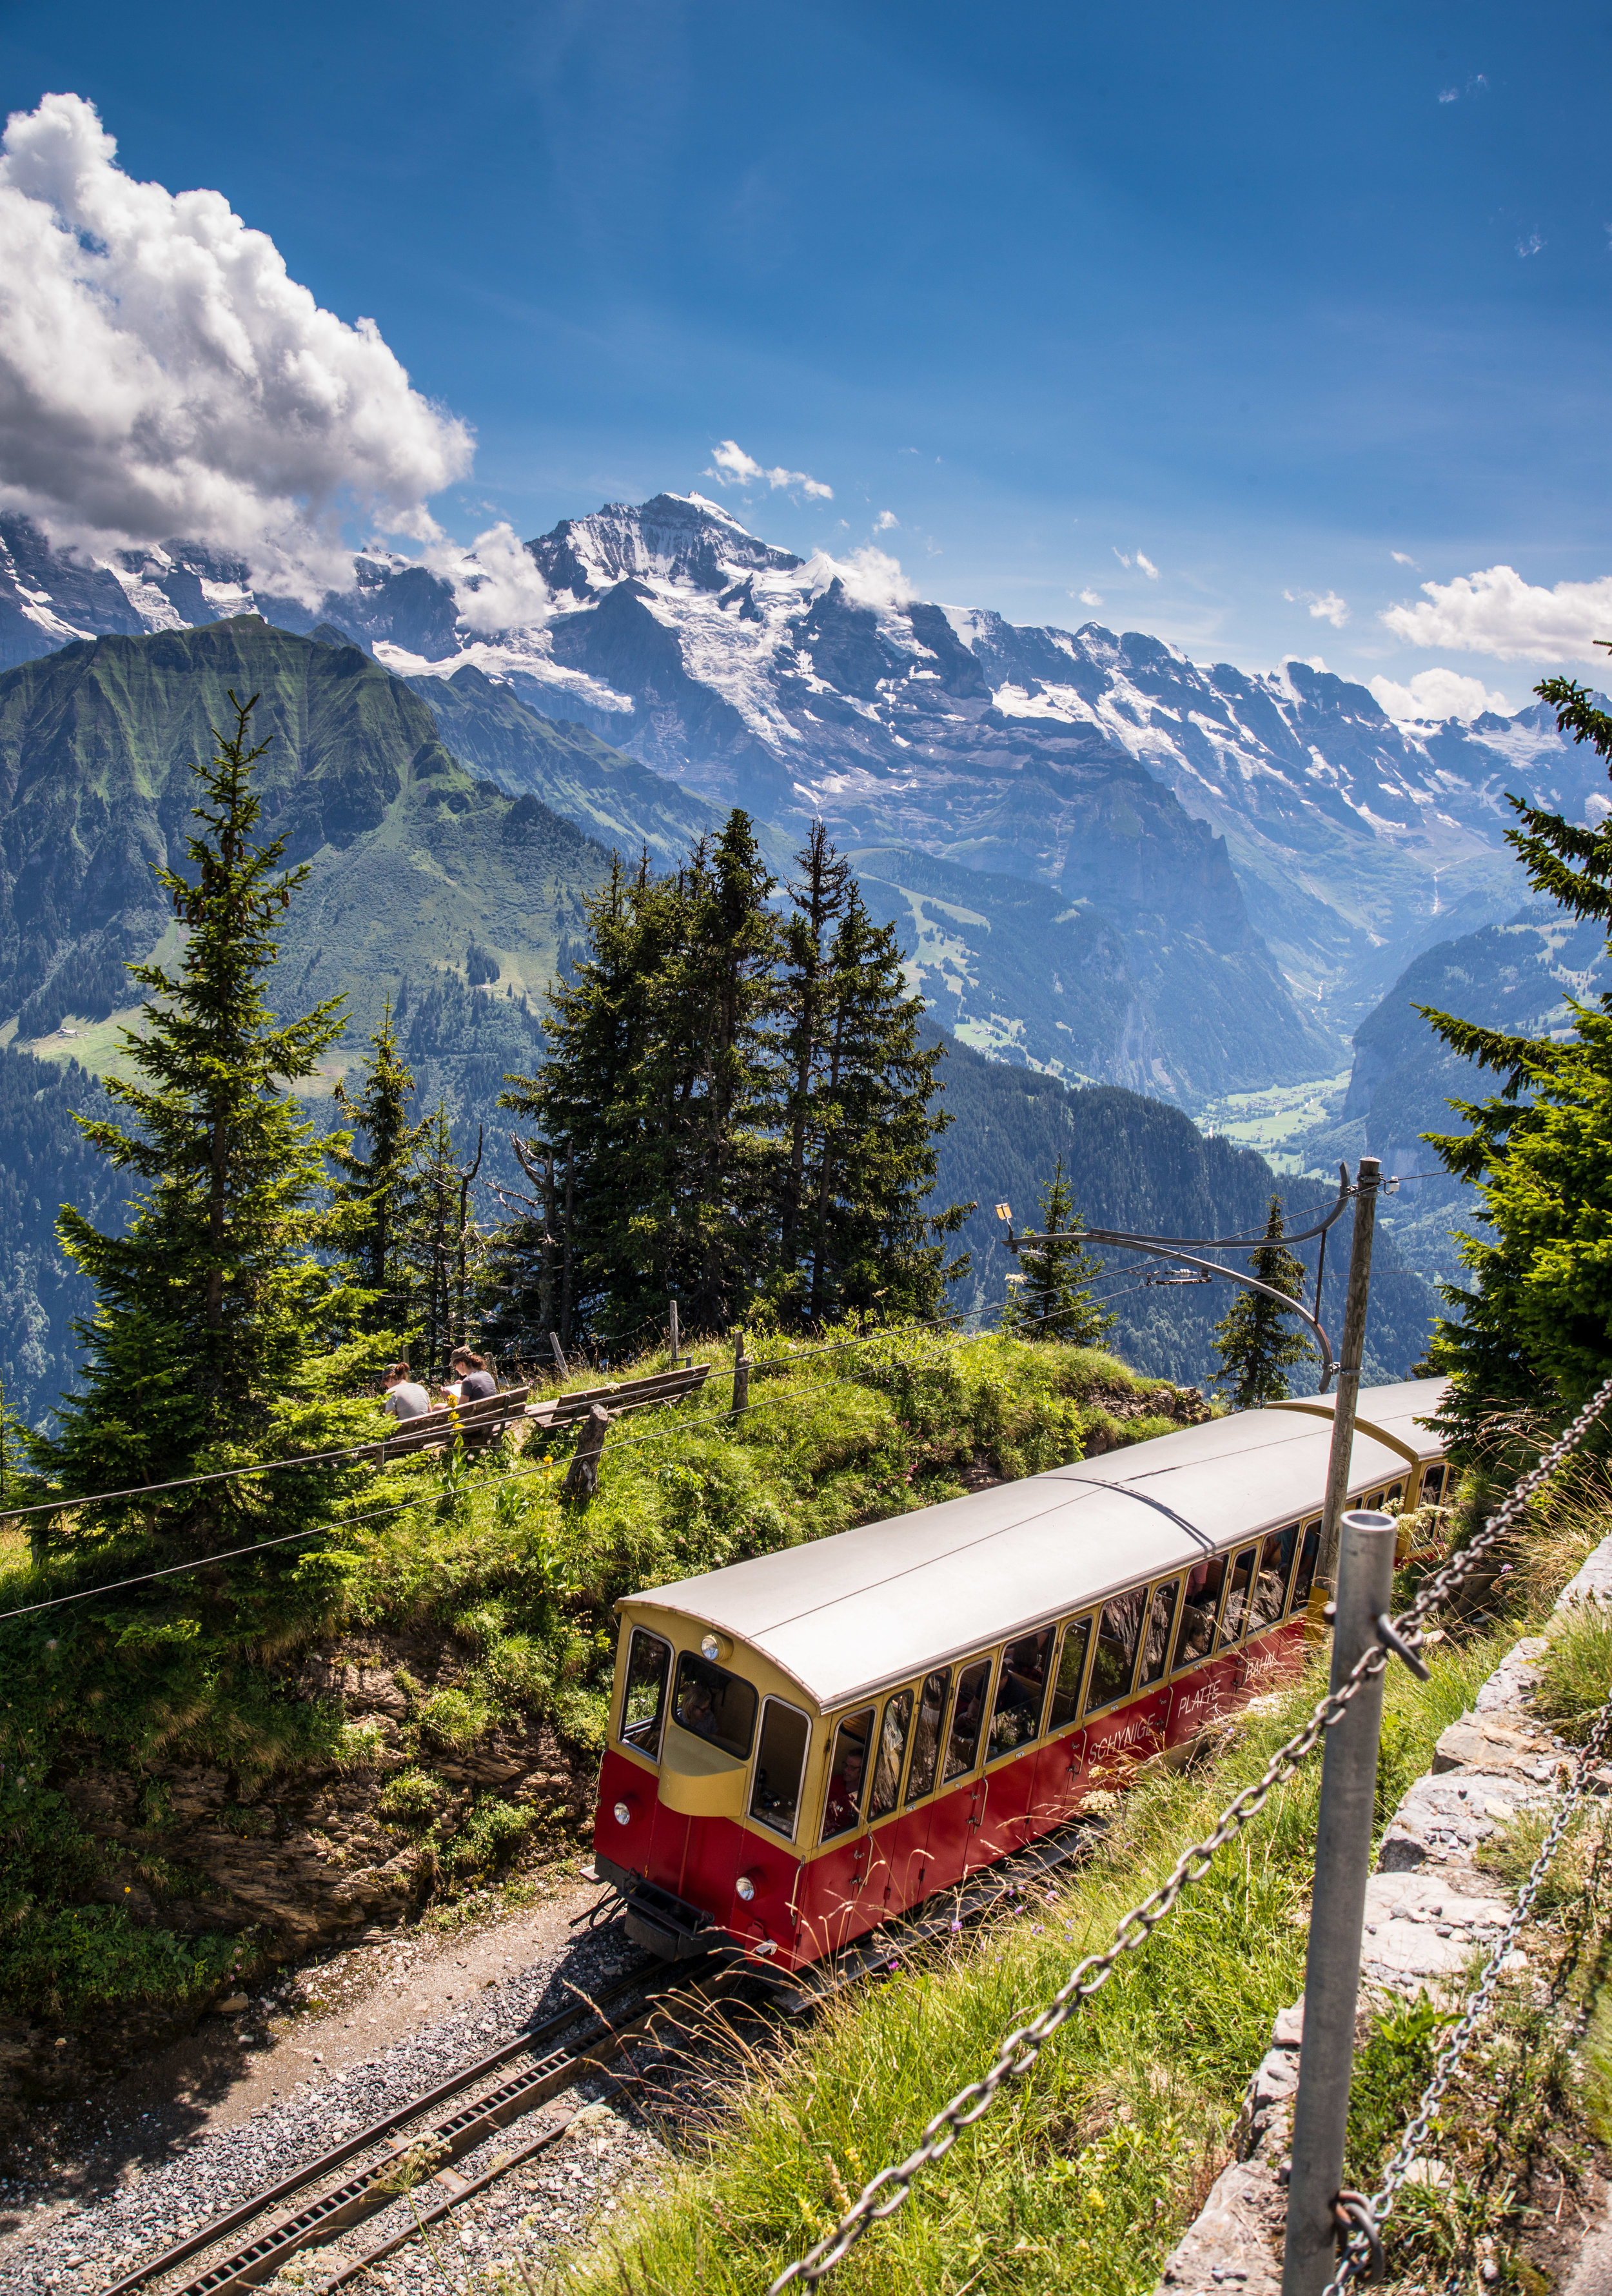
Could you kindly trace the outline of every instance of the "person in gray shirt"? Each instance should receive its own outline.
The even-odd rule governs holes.
[[[466,1348],[462,1347],[454,1350],[449,1367],[458,1384],[458,1399],[463,1403],[491,1398],[498,1391],[496,1378],[489,1369],[484,1357]]]
[[[399,1362],[390,1366],[385,1374],[383,1407],[397,1420],[403,1421],[424,1414],[432,1408],[426,1388],[413,1380],[407,1362]]]

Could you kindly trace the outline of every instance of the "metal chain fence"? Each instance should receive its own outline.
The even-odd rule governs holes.
[[[1465,2009],[1437,2053],[1429,2080],[1378,2187],[1365,2204],[1378,2242],[1397,2195],[1427,2137],[1440,2104],[1468,2046],[1486,2017],[1501,1974],[1531,1914],[1539,1887],[1554,1857],[1570,1819],[1586,1792],[1591,1772],[1612,1742],[1612,1704],[1603,1706],[1579,1755],[1576,1769],[1567,1788],[1560,1793],[1552,1820],[1507,1922],[1467,1999]],[[1345,2256],[1322,2296],[1337,2296],[1374,2263],[1372,2237],[1362,2228],[1350,2233]]]
[[[1305,1723],[1274,1753],[1261,1777],[1229,1803],[1213,1831],[1183,1853],[1164,1882],[1120,1921],[1106,1948],[1082,1961],[1039,2015],[1008,2032],[985,2074],[956,2093],[925,2126],[918,2145],[901,2162],[886,2167],[872,2178],[831,2233],[774,2278],[767,2296],[778,2296],[791,2285],[817,2286],[845,2257],[870,2226],[892,2217],[906,2201],[919,2173],[945,2156],[963,2130],[985,2115],[1006,2083],[1028,2074],[1044,2046],[1103,1986],[1123,1955],[1142,1946],[1186,1891],[1206,1874],[1218,1851],[1238,1834],[1345,1712],[1367,1678],[1385,1670],[1390,1652],[1386,1645],[1367,1650],[1336,1692],[1320,1700]],[[1394,1636],[1419,1654],[1422,1625],[1476,1570],[1480,1562],[1514,1528],[1532,1497],[1572,1455],[1612,1396],[1609,1377],[1467,1546],[1426,1581],[1409,1607],[1391,1623]]]

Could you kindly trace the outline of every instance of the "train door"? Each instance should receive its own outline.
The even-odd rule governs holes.
[[[1033,1811],[1036,1832],[1049,1830],[1077,1814],[1082,1796],[1086,1732],[1078,1726],[1093,1629],[1093,1614],[1087,1613],[1067,1622],[1062,1629],[1046,1726],[1049,1735],[1036,1757]]]
[[[905,1892],[911,1888],[910,1860],[904,1853],[901,1789],[916,1702],[914,1689],[905,1686],[884,1699],[878,1728],[868,1810],[868,1849],[863,1889],[864,1903],[875,1920],[882,1919],[910,1902]]]
[[[938,1780],[951,1683],[950,1668],[933,1669],[917,1687],[905,1785],[897,1812],[885,1830],[884,1857],[891,1907],[905,1908],[921,1901],[934,1885],[929,1841],[933,1794]]]
[[[1123,1786],[1138,1761],[1153,1750],[1145,1723],[1131,1714],[1130,1699],[1140,1651],[1144,1620],[1147,1614],[1148,1589],[1139,1586],[1108,1599],[1099,1615],[1088,1686],[1086,1767],[1090,1784],[1112,1791]]]
[[[994,1859],[1022,1847],[1036,1830],[1033,1818],[1037,1778],[1037,1747],[1048,1698],[1049,1673],[1055,1631],[1048,1626],[1009,1644],[1003,1652],[987,1737],[986,1777],[989,1791],[976,1837],[982,1855]]]
[[[1217,1630],[1231,1557],[1221,1553],[1195,1564],[1187,1574],[1176,1636],[1165,1741],[1168,1747],[1190,1742],[1228,1702],[1236,1685],[1236,1659],[1229,1654],[1217,1657]]]
[[[862,1821],[868,1790],[876,1709],[870,1705],[835,1718],[820,1831],[821,1852],[810,1863],[804,1914],[817,1952],[834,1952],[869,1925],[865,1898],[871,1846]]]
[[[989,1781],[978,1773],[992,1670],[992,1658],[985,1653],[959,1666],[936,1797],[931,1808],[926,1849],[930,1890],[958,1881],[980,1858],[975,1843],[988,1799]]]

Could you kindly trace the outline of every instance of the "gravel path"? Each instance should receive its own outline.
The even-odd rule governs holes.
[[[572,1934],[565,1918],[597,1893],[578,1887],[539,1912],[439,1941],[418,1933],[347,1954],[282,1985],[227,2026],[227,2047],[210,2037],[170,2053],[166,2095],[160,2067],[60,2114],[8,2161],[0,2186],[0,2296],[99,2290],[204,2221],[574,2001],[604,1991],[641,1959],[618,1926]],[[635,2117],[629,2087],[603,2076],[522,2120],[455,2166],[468,2179],[545,2128],[571,2121],[554,2144],[412,2243],[356,2286],[444,2296],[513,2274],[517,2255],[537,2260],[615,2210],[613,2189],[628,2177],[639,2188],[664,2156],[657,2137]],[[289,2264],[275,2288],[317,2288],[343,2253],[359,2254],[413,2221],[407,2195],[331,2245]],[[358,2052],[392,2030],[397,2037],[376,2054]]]

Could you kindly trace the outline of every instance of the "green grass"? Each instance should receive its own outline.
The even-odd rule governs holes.
[[[1106,1406],[1157,1391],[1099,1351],[926,1331],[894,1331],[851,1351],[815,1355],[753,1382],[749,1415],[731,1421],[723,1349],[704,1395],[622,1423],[606,1445],[596,1499],[587,1507],[562,1497],[570,1439],[497,1450],[465,1464],[422,1460],[388,1470],[353,1503],[358,1515],[407,1498],[402,1512],[337,1527],[327,1542],[75,1604],[0,1627],[0,2004],[37,2005],[42,1937],[54,1940],[61,2013],[83,2022],[122,2004],[191,1998],[201,1972],[259,1946],[229,1935],[181,1941],[160,1920],[185,1878],[156,1770],[175,1767],[227,1771],[230,1830],[246,1836],[297,1782],[339,1771],[370,1782],[377,1816],[421,1855],[423,1886],[462,1891],[555,1834],[555,1812],[516,1808],[487,1791],[456,1798],[440,1770],[495,1733],[553,1728],[585,1766],[604,1742],[615,1640],[614,1601],[624,1594],[956,1495],[964,1469],[983,1454],[1011,1476],[1072,1459],[1100,1423],[1108,1439],[1136,1440],[1168,1423],[1115,1419]],[[391,1745],[296,1684],[308,1646],[393,1635],[434,1644],[451,1678],[430,1685],[397,1674],[408,1710]],[[98,1771],[134,1779],[141,1810],[134,1860],[160,1911],[152,1929],[101,1903],[122,1878],[62,1789],[69,1776]],[[40,1571],[13,1537],[0,1555],[0,1611],[150,1567],[141,1545],[67,1548]],[[103,1912],[128,1931],[128,1951],[108,1949]],[[273,1532],[272,1494],[260,1485],[264,1536]]]
[[[1574,1605],[1567,1612],[1551,1636],[1534,1702],[1534,1711],[1571,1743],[1581,1744],[1612,1690],[1612,1614],[1592,1603]]]
[[[1301,1991],[1319,1778],[1318,1755],[1283,1789],[1039,2061],[917,2185],[903,2210],[865,2238],[834,2278],[843,2296],[1082,2291],[1082,2296],[1142,2296],[1220,2169],[1249,2073],[1269,2043],[1273,2014]],[[1050,1997],[1079,1957],[1106,1942],[1122,1914],[1147,1893],[1236,1791],[1253,1778],[1325,1685],[1319,1652],[1304,1679],[1245,1719],[1212,1767],[1153,1775],[1132,1788],[1093,1859],[1057,1888],[1037,1890],[990,1934],[842,1999],[741,2090],[729,2120],[674,2170],[664,2194],[639,2204],[556,2283],[574,2296],[758,2296],[780,2267],[825,2234],[865,2180],[910,2149],[937,2106],[988,2065],[1000,2037]],[[1516,1634],[1513,1628],[1491,1639],[1437,1648],[1429,1685],[1391,1674],[1379,1808],[1386,1816]],[[1372,2093],[1379,2117],[1393,2108],[1419,2045],[1407,2034],[1385,2049]]]

